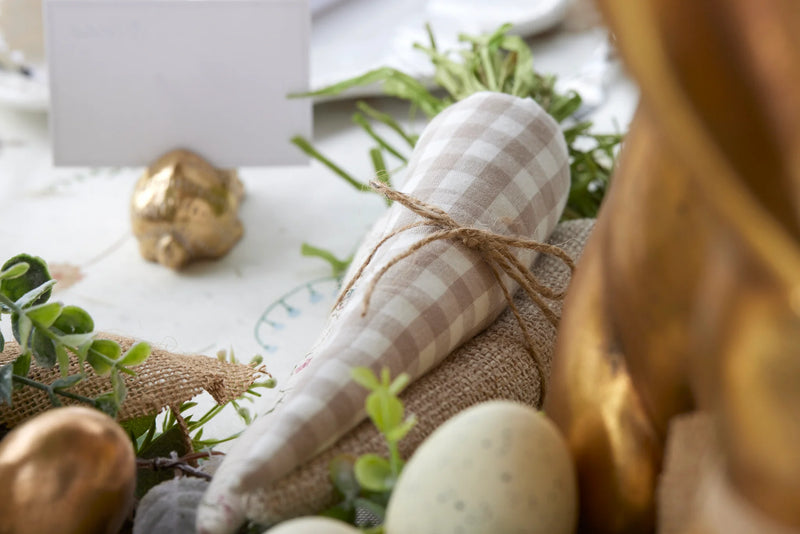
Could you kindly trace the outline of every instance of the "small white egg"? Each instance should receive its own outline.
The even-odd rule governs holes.
[[[419,447],[402,472],[389,503],[385,525],[387,534],[476,534],[480,533],[529,534],[568,534],[574,532],[577,519],[577,488],[575,470],[565,442],[556,427],[544,415],[530,407],[507,401],[491,401],[469,408],[444,423]]]
[[[324,517],[302,517],[283,522],[268,530],[265,534],[361,534],[360,530],[341,521],[336,520]]]

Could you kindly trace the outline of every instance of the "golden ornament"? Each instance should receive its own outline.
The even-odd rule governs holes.
[[[655,518],[654,489],[661,464],[668,423],[675,415],[697,408],[710,412],[731,488],[764,517],[786,528],[800,529],[800,353],[800,105],[795,90],[800,84],[800,4],[790,0],[711,0],[703,3],[677,0],[604,0],[600,3],[627,66],[641,87],[641,102],[595,230],[580,263],[565,305],[546,410],[562,429],[576,459],[580,486],[580,531],[596,533],[652,532]]]
[[[236,244],[243,234],[243,228],[238,216],[238,208],[243,197],[243,186],[235,170],[218,170],[198,155],[185,150],[175,150],[163,156],[148,168],[136,184],[131,203],[131,217],[133,232],[139,241],[141,256],[150,261],[155,261],[173,269],[179,269],[196,260],[219,258],[224,255]]]
[[[58,532],[64,534],[116,534],[132,508],[136,478],[136,459],[130,438],[114,420],[97,410],[84,407],[67,407],[53,409],[33,418],[11,431],[0,444],[0,534],[37,534]]]

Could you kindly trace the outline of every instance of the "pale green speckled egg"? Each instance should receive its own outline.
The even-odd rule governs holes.
[[[527,406],[507,401],[492,401],[477,405],[458,414],[439,427],[417,450],[402,472],[389,503],[385,527],[387,534],[567,534],[575,531],[577,517],[577,491],[575,470],[565,442],[554,424],[541,413]]]

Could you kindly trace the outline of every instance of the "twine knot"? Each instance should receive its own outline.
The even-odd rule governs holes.
[[[394,257],[375,274],[365,293],[362,317],[366,315],[374,288],[385,273],[397,263],[430,243],[444,239],[456,239],[472,250],[478,252],[491,271],[518,323],[524,339],[526,351],[532,356],[540,376],[542,387],[541,399],[545,397],[547,380],[544,365],[534,346],[531,336],[507,286],[500,275],[501,271],[518,283],[520,287],[539,308],[550,323],[556,327],[560,318],[544,300],[562,300],[566,289],[553,289],[539,282],[527,267],[520,262],[512,252],[513,248],[529,249],[558,258],[573,272],[575,266],[573,260],[564,250],[557,246],[515,236],[508,236],[473,227],[460,225],[442,209],[400,192],[379,181],[371,181],[370,186],[390,200],[399,203],[424,219],[393,231],[378,242],[340,294],[336,304],[338,306],[362,275],[380,247],[394,236],[412,228],[423,226],[433,226],[436,230]]]
[[[481,247],[485,242],[486,236],[482,234],[480,230],[472,228],[464,228],[462,233],[460,237],[465,246],[472,249],[477,249]]]

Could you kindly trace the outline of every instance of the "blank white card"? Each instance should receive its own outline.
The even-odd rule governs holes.
[[[294,135],[310,136],[312,115],[310,99],[287,99],[288,94],[307,90],[309,81],[309,53],[310,19],[306,0],[45,0],[47,54],[51,89],[51,130],[55,164],[90,166],[145,166],[164,153],[177,148],[192,149],[218,167],[300,164],[308,159],[288,141]]]

